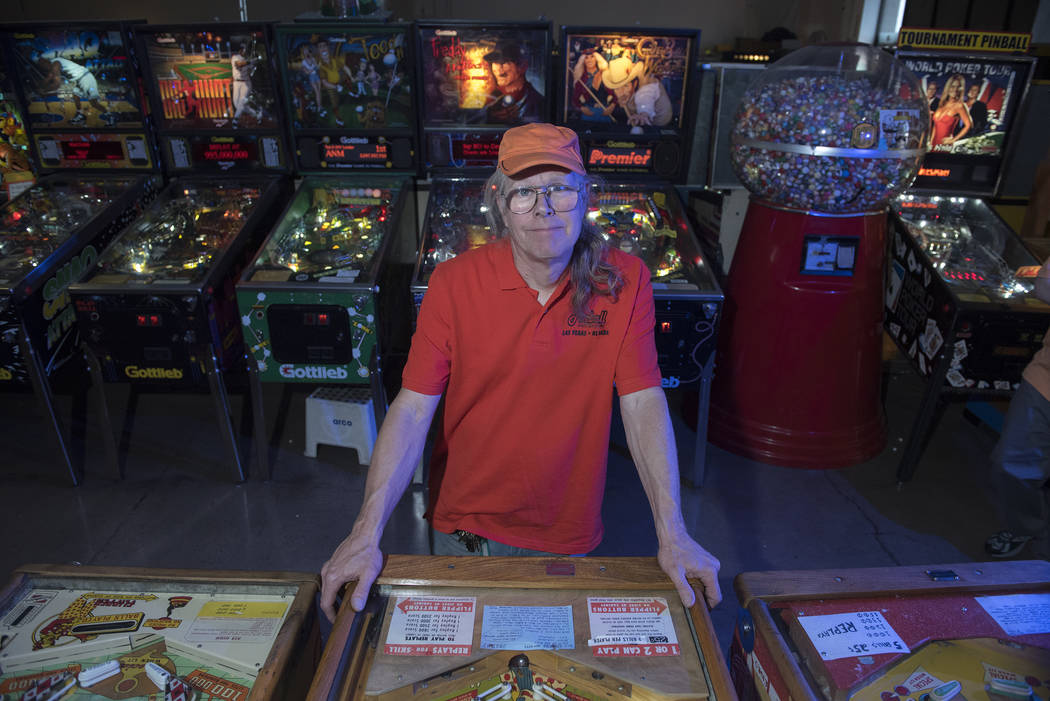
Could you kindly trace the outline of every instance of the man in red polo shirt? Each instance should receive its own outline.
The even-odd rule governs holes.
[[[648,270],[641,260],[607,245],[598,229],[585,219],[590,188],[574,131],[538,122],[510,129],[501,140],[497,169],[484,189],[492,225],[502,238],[439,265],[430,278],[399,392],[382,425],[371,461],[362,508],[350,533],[322,569],[322,610],[333,619],[335,596],[344,583],[356,581],[350,604],[359,611],[383,563],[378,545],[383,528],[414,473],[440,398],[445,395],[443,418],[431,461],[428,518],[432,524],[434,554],[538,555],[587,553],[599,544],[602,536],[601,516],[614,386],[619,398],[628,444],[653,512],[659,544],[658,559],[688,607],[695,602],[686,577],[701,579],[709,606],[719,603],[718,561],[688,535],[681,513],[675,444],[653,340],[654,305]]]

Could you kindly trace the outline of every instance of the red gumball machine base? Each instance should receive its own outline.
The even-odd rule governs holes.
[[[720,447],[758,461],[790,467],[824,469],[844,467],[876,456],[884,447],[886,432],[881,400],[881,353],[886,222],[886,212],[834,215],[792,210],[760,201],[752,197],[727,281],[725,309],[720,331],[710,416],[709,439]]]

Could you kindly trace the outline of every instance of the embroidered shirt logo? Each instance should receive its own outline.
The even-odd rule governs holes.
[[[562,333],[563,336],[603,336],[609,333],[605,326],[607,315],[607,310],[603,310],[600,314],[592,314],[582,317],[572,314],[569,315],[566,322],[567,326]]]

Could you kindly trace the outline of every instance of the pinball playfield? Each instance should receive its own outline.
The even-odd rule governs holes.
[[[18,570],[0,598],[0,698],[7,699],[280,699],[301,697],[316,660],[319,647],[313,604],[317,583],[313,574],[222,572],[38,565]]]
[[[507,558],[390,556],[365,609],[358,615],[344,605],[330,637],[308,699],[342,699],[455,701],[513,699],[529,701],[669,701],[735,699],[704,603],[687,609],[653,558]]]

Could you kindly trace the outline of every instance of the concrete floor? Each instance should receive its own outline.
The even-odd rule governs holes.
[[[34,562],[161,567],[317,571],[349,529],[361,502],[366,472],[351,449],[321,445],[317,458],[303,457],[305,393],[294,394],[272,452],[274,479],[232,484],[208,395],[152,394],[141,397],[125,455],[125,479],[117,480],[106,463],[97,420],[89,416],[77,445],[84,450],[87,470],[81,487],[70,487],[32,395],[4,395],[0,405],[0,439],[2,446],[0,531],[6,535],[0,554],[0,577],[20,565]],[[983,560],[983,539],[999,528],[981,482],[995,434],[966,420],[961,406],[951,406],[933,437],[914,479],[898,491],[895,474],[898,454],[917,411],[922,383],[900,359],[887,361],[889,441],[876,459],[840,470],[810,471],[759,464],[709,445],[706,482],[701,487],[682,485],[683,512],[694,537],[721,560],[721,583],[726,600],[711,613],[721,642],[729,644],[737,608],[731,579],[742,571],[936,564]],[[605,506],[606,537],[594,555],[653,555],[656,547],[651,516],[621,434],[614,429]],[[424,553],[427,544],[423,490],[414,487],[404,496],[383,537],[387,552]],[[682,395],[669,390],[681,455],[690,455],[695,434],[678,416]],[[264,401],[272,435],[282,387],[268,384]],[[106,395],[113,415],[119,419],[128,388],[109,384]],[[71,400],[59,398],[60,409],[69,418]]]

